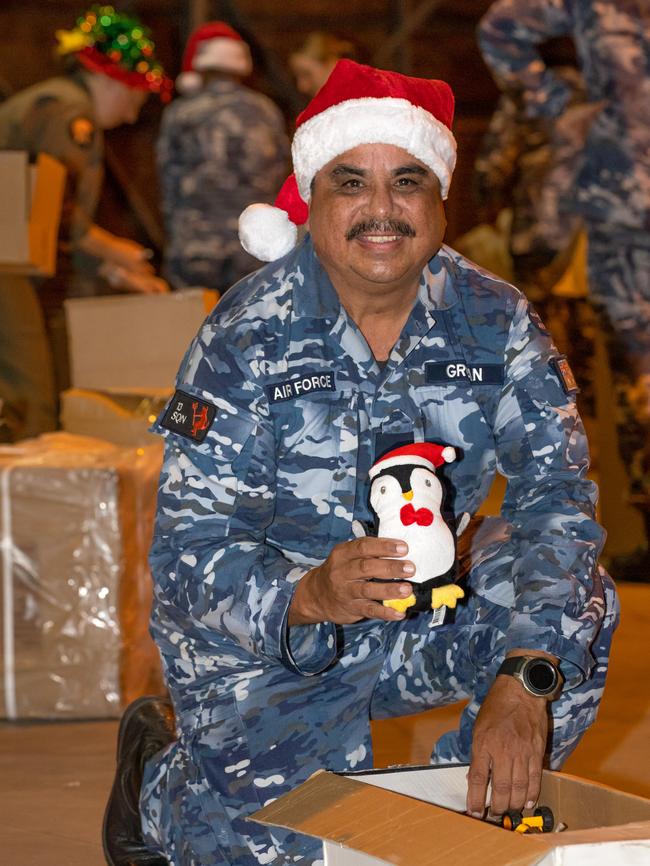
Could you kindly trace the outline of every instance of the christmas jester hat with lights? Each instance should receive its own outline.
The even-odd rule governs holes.
[[[298,118],[292,148],[294,172],[283,185],[273,207],[260,204],[251,205],[242,213],[239,223],[239,235],[242,245],[250,254],[263,261],[273,261],[287,254],[297,243],[297,226],[307,222],[313,178],[327,163],[339,155],[362,144],[390,144],[402,148],[431,169],[439,180],[443,199],[447,196],[456,160],[456,141],[451,131],[454,103],[452,90],[444,81],[413,78],[395,72],[379,70],[344,58],[338,62],[327,81]]]
[[[199,89],[202,81],[201,73],[212,70],[231,74],[244,78],[252,73],[252,62],[249,46],[237,32],[227,24],[221,21],[212,21],[199,26],[189,37],[183,56],[181,73],[176,80],[176,89],[182,93],[190,93]]]
[[[171,98],[173,84],[165,74],[161,65],[155,58],[155,46],[149,35],[150,31],[133,16],[120,13],[110,5],[93,7],[77,20],[74,28],[68,31],[60,30],[56,32],[58,43],[57,51],[60,55],[74,56],[78,63],[90,72],[102,74],[116,80],[133,89],[158,93],[164,102]]]

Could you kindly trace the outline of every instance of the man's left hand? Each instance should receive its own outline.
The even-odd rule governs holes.
[[[547,699],[530,695],[514,677],[500,675],[496,678],[481,707],[474,727],[471,764],[468,775],[467,811],[474,817],[482,817],[485,809],[488,783],[491,782],[490,813],[498,815],[510,809],[532,808],[539,795],[548,729],[548,704]]]

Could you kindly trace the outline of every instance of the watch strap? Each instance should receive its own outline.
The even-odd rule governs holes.
[[[524,663],[529,659],[534,658],[531,656],[525,656],[513,656],[505,659],[497,671],[497,675],[504,674],[512,676],[519,672]]]

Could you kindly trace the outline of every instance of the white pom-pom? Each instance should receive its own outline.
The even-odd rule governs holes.
[[[182,94],[190,94],[195,93],[201,88],[203,80],[202,76],[198,72],[190,71],[183,72],[176,78],[175,85],[178,92]]]
[[[456,457],[456,453],[454,448],[450,446],[447,446],[442,449],[441,454],[442,459],[446,462],[449,463],[454,461]]]
[[[277,260],[288,253],[295,247],[297,240],[297,226],[291,221],[285,211],[267,204],[252,204],[243,211],[239,218],[239,239],[244,249],[257,259],[268,262]]]

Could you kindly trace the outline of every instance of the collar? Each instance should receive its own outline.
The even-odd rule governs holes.
[[[293,270],[296,275],[293,305],[295,315],[334,321],[338,319],[341,308],[340,301],[328,275],[315,252],[310,236],[308,233],[292,255],[295,256]],[[436,255],[427,263],[421,275],[417,298],[413,312],[416,318],[424,321],[433,318],[432,313],[436,310],[448,309],[458,301],[458,295],[454,284],[458,276],[456,264],[451,251],[447,246],[443,245]]]

